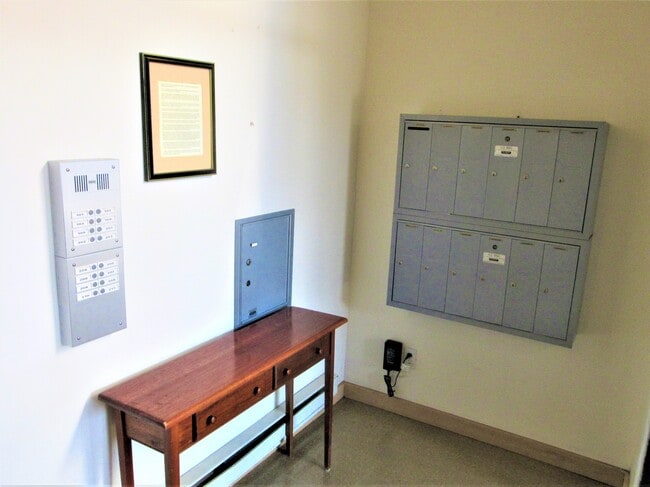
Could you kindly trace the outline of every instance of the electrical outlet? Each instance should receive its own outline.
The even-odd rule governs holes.
[[[404,364],[409,366],[411,369],[414,366],[417,360],[417,350],[411,347],[407,347],[405,353],[405,357],[409,355],[407,354],[412,354],[409,358],[404,360]]]

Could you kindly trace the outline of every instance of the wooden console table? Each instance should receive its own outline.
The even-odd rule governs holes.
[[[249,326],[223,335],[182,355],[102,392],[98,398],[108,404],[116,426],[121,479],[123,485],[134,485],[132,439],[164,454],[166,485],[180,485],[179,454],[281,386],[286,386],[285,444],[284,452],[290,455],[293,444],[293,378],[321,360],[325,360],[325,387],[324,466],[328,470],[331,464],[331,446],[334,369],[335,329],[347,322],[346,318],[290,306]]]

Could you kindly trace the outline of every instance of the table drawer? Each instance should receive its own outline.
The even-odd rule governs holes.
[[[330,344],[329,335],[326,335],[315,342],[283,361],[277,364],[274,368],[274,388],[278,388],[285,384],[288,380],[299,374],[326,357],[330,355]]]
[[[273,385],[272,381],[273,377],[272,370],[268,369],[254,377],[240,386],[232,392],[214,403],[200,412],[194,415],[194,420],[195,441],[201,439],[245,410],[269,394],[273,389]]]

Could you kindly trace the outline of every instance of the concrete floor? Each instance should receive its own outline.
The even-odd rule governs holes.
[[[348,399],[343,399],[334,408],[333,456],[331,472],[327,473],[323,468],[323,452],[322,419],[318,419],[297,436],[294,454],[291,458],[276,453],[240,481],[238,485],[420,485],[467,486],[602,486],[603,484],[543,463],[464,437]]]

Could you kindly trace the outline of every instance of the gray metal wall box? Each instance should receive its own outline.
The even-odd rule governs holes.
[[[387,303],[392,306],[446,318],[570,347],[576,334],[609,125],[603,122],[420,115],[401,115]]]
[[[295,211],[293,209],[237,220],[235,226],[235,329],[245,326],[291,304],[292,263],[293,253],[293,232]]]

